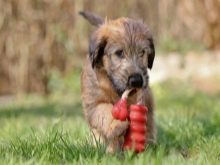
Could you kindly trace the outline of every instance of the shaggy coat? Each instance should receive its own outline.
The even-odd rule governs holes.
[[[142,80],[141,87],[137,88],[137,92],[132,94],[128,99],[128,104],[135,104],[140,101],[148,107],[147,122],[147,135],[148,143],[155,143],[156,139],[156,132],[154,122],[154,103],[152,94],[148,84],[149,81],[148,70],[152,68],[155,54],[154,45],[151,33],[148,28],[143,22],[127,18],[121,18],[114,20],[104,20],[100,17],[87,12],[81,12],[80,14],[84,16],[90,23],[97,26],[97,28],[90,38],[89,45],[89,53],[85,61],[81,78],[81,83],[82,99],[85,117],[87,120],[96,141],[100,141],[106,144],[108,152],[114,152],[120,150],[123,142],[123,136],[129,124],[127,120],[123,122],[114,119],[111,112],[114,104],[118,101],[125,90],[132,87],[128,82],[130,77],[135,74],[140,75]]]

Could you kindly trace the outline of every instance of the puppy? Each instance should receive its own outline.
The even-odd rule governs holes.
[[[147,134],[148,143],[156,143],[156,132],[154,122],[154,103],[152,94],[148,84],[149,80],[148,69],[152,69],[155,53],[154,45],[152,35],[148,27],[141,21],[128,18],[121,18],[114,20],[105,20],[101,17],[88,12],[79,12],[85,18],[93,25],[97,26],[97,28],[92,35],[89,42],[89,52],[85,62],[81,78],[81,91],[84,113],[95,139],[102,142],[107,145],[107,152],[113,152],[120,151],[123,143],[123,136],[129,124],[127,121],[122,122],[113,118],[111,111],[113,106],[120,98],[122,94],[126,89],[131,88],[141,89],[145,88],[144,93],[144,104],[148,107]],[[128,104],[136,104],[138,100],[138,94],[142,90],[136,90],[138,91],[128,98]]]

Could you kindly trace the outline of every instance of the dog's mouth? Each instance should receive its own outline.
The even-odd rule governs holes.
[[[116,82],[112,79],[110,77],[110,79],[112,83],[112,85],[115,91],[118,95],[120,98],[124,92],[127,88],[128,87],[122,87],[118,86]]]
[[[126,88],[123,90],[118,90],[116,89],[117,94],[121,97],[122,97],[123,93],[127,90],[132,90],[130,91],[128,96],[133,96],[137,91],[137,89],[135,88],[130,89],[132,88]]]
[[[108,76],[112,84],[114,90],[115,90],[119,97],[123,96],[122,95],[125,91],[126,90],[131,89],[133,90],[129,93],[129,97],[130,96],[134,95],[137,91],[137,88],[132,87],[127,84],[123,86],[122,84],[121,86],[117,84],[121,84],[119,83],[112,78],[114,77]]]
[[[137,89],[135,88],[133,89],[132,90],[129,94],[129,96],[133,96],[137,91]]]
[[[137,91],[137,88],[126,87],[122,89],[123,88],[120,88],[113,83],[112,83],[115,90],[119,97],[122,97],[123,93],[127,90],[131,90],[131,92],[129,92],[129,96],[133,96]]]
[[[113,86],[115,90],[119,97],[120,96],[121,97],[124,92],[126,89],[127,88],[122,89],[115,85],[114,84],[113,82]]]

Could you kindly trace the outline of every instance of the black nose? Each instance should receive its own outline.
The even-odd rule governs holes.
[[[141,88],[143,84],[143,80],[141,75],[139,74],[132,74],[130,77],[129,75],[128,84],[130,87]]]

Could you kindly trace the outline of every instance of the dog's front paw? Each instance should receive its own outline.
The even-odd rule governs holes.
[[[127,129],[129,124],[127,120],[126,121],[122,121],[113,119],[113,120],[110,125],[107,133],[107,138],[109,139],[113,139],[122,135]]]

